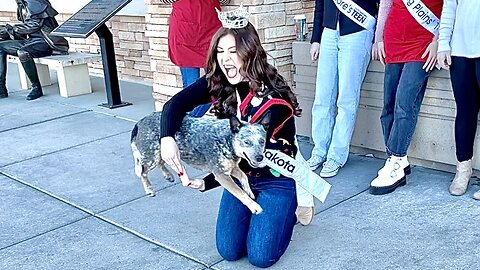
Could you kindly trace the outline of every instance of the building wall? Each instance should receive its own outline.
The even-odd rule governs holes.
[[[298,14],[307,14],[307,21],[311,24],[313,20],[314,0],[306,0],[302,1],[294,0],[232,0],[230,4],[223,9],[230,10],[236,8],[242,3],[248,9],[251,14],[250,20],[257,30],[261,39],[263,45],[270,56],[269,61],[276,66],[280,73],[285,77],[287,81],[292,82],[292,43],[295,39],[293,17]],[[182,82],[179,68],[174,65],[168,58],[168,30],[169,16],[171,12],[171,6],[161,4],[159,0],[144,0],[147,6],[146,25],[147,23],[146,35],[149,40],[150,50],[149,52],[152,69],[154,73],[153,88],[153,93],[157,110],[161,110],[164,102],[171,96],[178,92],[181,88]]]
[[[144,15],[116,15],[109,20],[107,24],[114,38],[114,42],[117,66],[119,78],[129,80],[149,83],[153,83],[153,73],[150,65],[149,46],[149,42],[145,35],[146,24]],[[95,33],[86,39],[76,38],[68,38],[71,50],[82,52],[100,53],[100,47],[98,38]],[[0,11],[0,24],[17,22],[16,13],[9,11]],[[90,73],[103,75],[102,62],[90,64]],[[67,14],[61,13],[56,18],[60,24],[70,17],[73,14]]]

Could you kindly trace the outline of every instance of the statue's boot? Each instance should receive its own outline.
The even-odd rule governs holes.
[[[6,59],[7,55],[4,53],[0,53],[0,98],[4,98],[8,97],[8,91],[6,85],[6,79],[7,67],[7,63]]]
[[[21,62],[26,73],[31,82],[32,86],[30,93],[27,95],[26,99],[29,100],[34,100],[44,95],[43,94],[43,93],[36,66],[34,60],[30,58],[23,61],[21,61]]]

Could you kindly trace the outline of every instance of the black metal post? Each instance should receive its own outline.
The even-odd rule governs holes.
[[[107,103],[100,104],[100,106],[107,107],[111,109],[131,105],[131,103],[121,101],[121,97],[118,78],[116,65],[114,45],[113,41],[113,37],[108,27],[104,24],[102,24],[95,31],[99,38],[100,42],[101,51],[104,74],[106,91],[107,99]]]

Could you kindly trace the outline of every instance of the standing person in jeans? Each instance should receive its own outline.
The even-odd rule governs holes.
[[[230,3],[230,0],[160,0],[165,4],[172,4],[172,11],[170,19],[168,38],[169,56],[172,62],[180,68],[184,88],[190,85],[200,78],[200,69],[206,67],[206,62],[209,45],[212,38],[215,33],[221,26],[215,9],[221,10],[220,4],[225,5]],[[201,117],[210,109],[210,103],[200,105],[189,114],[195,117]]]
[[[406,156],[416,126],[418,114],[422,103],[429,76],[436,63],[438,29],[439,25],[439,18],[444,0],[380,0],[380,6],[373,55],[374,59],[379,60],[385,65],[384,84],[384,103],[382,113],[380,118],[386,147],[387,159],[384,166],[379,170],[376,178],[371,183],[369,193],[376,195],[386,194],[392,192],[398,187],[406,184],[406,175],[410,173],[410,166]]]
[[[312,137],[314,145],[310,158],[307,162],[311,169],[315,170],[323,164],[320,176],[325,178],[335,176],[348,159],[350,143],[354,128],[362,83],[369,63],[373,39],[378,0],[348,0],[343,2],[350,6],[350,9],[344,10],[335,0],[315,0],[314,24],[310,52],[312,61],[319,60],[318,64],[315,95],[312,111]],[[313,196],[297,185],[298,203],[297,216],[301,224],[308,225],[312,220],[314,213],[314,203]]]
[[[456,175],[450,187],[450,193],[457,196],[462,195],[466,192],[472,173],[472,166],[473,148],[476,134],[478,114],[480,105],[480,0],[445,0],[441,18],[438,53],[437,57],[439,65],[444,68],[449,69],[456,106],[455,131],[455,140],[457,163]],[[480,200],[480,190],[473,194],[474,199]]]

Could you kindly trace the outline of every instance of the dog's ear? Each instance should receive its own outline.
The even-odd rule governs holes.
[[[235,115],[231,115],[230,118],[230,126],[232,133],[238,133],[243,124],[241,122]]]
[[[265,130],[268,130],[270,121],[271,119],[271,112],[269,111],[267,111],[258,122],[259,123],[263,126]]]

